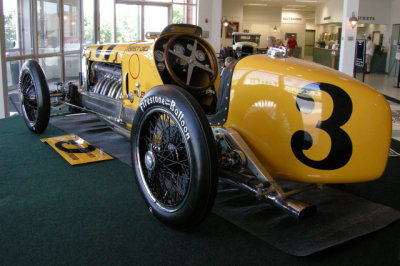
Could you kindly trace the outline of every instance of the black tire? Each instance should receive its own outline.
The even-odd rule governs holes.
[[[132,127],[131,138],[132,165],[134,175],[140,191],[151,213],[163,223],[176,229],[188,229],[200,223],[209,213],[214,203],[217,189],[217,159],[214,138],[206,116],[193,96],[181,88],[174,86],[159,86],[150,90],[142,100],[136,112]]]
[[[38,63],[34,60],[27,60],[22,67],[19,78],[19,87],[21,102],[21,108],[24,119],[27,126],[30,130],[38,134],[43,132],[46,128],[48,124],[50,115],[50,98],[48,85],[42,69]]]

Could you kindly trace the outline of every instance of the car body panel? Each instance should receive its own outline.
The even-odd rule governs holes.
[[[391,137],[391,117],[390,108],[384,97],[373,89],[358,81],[342,73],[320,65],[293,58],[274,58],[264,55],[254,55],[241,59],[237,64],[233,73],[230,91],[229,109],[226,121],[222,126],[234,129],[239,132],[263,164],[274,178],[313,183],[347,183],[369,181],[381,176],[386,166]],[[88,60],[122,65],[123,107],[136,111],[140,101],[151,88],[164,84],[157,67],[154,57],[154,51],[157,41],[180,31],[177,27],[172,27],[172,32],[168,32],[156,40],[135,42],[126,44],[99,45],[88,48],[85,54]],[[214,86],[217,92],[219,77]],[[133,99],[127,94],[133,94]]]
[[[238,62],[233,73],[228,118],[223,126],[233,128],[239,132],[267,169],[274,177],[296,181],[316,183],[343,183],[369,181],[381,176],[386,166],[391,138],[391,114],[389,105],[383,96],[368,86],[340,72],[315,64],[292,58],[281,59],[271,58],[264,55],[253,55],[245,58]],[[298,139],[293,137],[297,131],[307,131],[313,140],[304,141],[305,137]],[[325,92],[313,83],[332,84]],[[340,87],[350,101],[345,104],[346,100],[340,96]],[[304,149],[304,153],[295,155],[296,146]],[[330,125],[324,129],[318,128],[329,121]],[[332,145],[344,147],[332,149]],[[329,152],[335,153],[327,159]],[[307,141],[310,148],[306,151]]]
[[[145,93],[151,88],[163,84],[154,61],[153,55],[154,41],[140,41],[127,44],[121,44],[99,45],[90,47],[86,53],[86,57],[91,61],[112,63],[115,64],[120,64],[122,68],[122,74],[123,94],[122,98],[124,107],[127,108],[136,110],[139,103],[139,98],[143,98]],[[128,97],[128,93],[132,93],[134,97],[132,103]]]

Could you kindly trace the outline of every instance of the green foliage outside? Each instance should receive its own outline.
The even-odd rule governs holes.
[[[100,41],[104,43],[109,43],[113,42],[112,37],[112,26],[109,24],[103,24],[100,30]]]
[[[116,42],[125,42],[132,41],[140,39],[139,33],[136,26],[129,22],[130,18],[123,17],[125,18],[120,18],[122,21],[122,26],[117,27],[116,38]],[[84,37],[85,43],[89,45],[94,43],[94,25],[93,21],[94,21],[93,17],[84,17]],[[105,43],[109,43],[113,42],[112,37],[112,25],[107,23],[108,24],[103,24],[100,30],[100,41]],[[173,9],[173,24],[179,24],[184,23],[183,18],[183,10],[177,9]]]
[[[14,12],[13,12],[8,15],[5,15],[4,17],[5,29],[5,36],[6,50],[8,50],[14,48],[16,44],[17,38],[16,26],[15,22],[13,18]]]
[[[118,25],[117,30],[116,37],[116,41],[119,42],[126,42],[138,40],[140,39],[140,37],[136,26],[129,22],[129,18],[125,17],[123,18],[122,19],[122,25]]]
[[[173,12],[173,24],[179,24],[184,23],[183,19],[183,15],[182,11],[178,9],[174,9]]]
[[[92,17],[91,16],[89,20],[87,17],[84,17],[84,40],[85,44],[89,45],[94,43],[94,18]]]

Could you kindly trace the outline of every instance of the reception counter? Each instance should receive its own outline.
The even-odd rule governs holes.
[[[386,73],[385,68],[386,68],[387,54],[388,53],[374,53],[371,63],[371,72],[374,73]]]
[[[314,62],[333,68],[338,69],[339,63],[340,52],[339,50],[335,50],[322,48],[314,47],[313,52],[313,62]],[[373,56],[371,64],[371,72],[374,73],[385,73],[385,72],[387,53],[375,53]],[[332,52],[336,53],[333,56]]]
[[[314,62],[330,67],[337,69],[338,69],[339,63],[339,58],[340,54],[339,50],[326,49],[324,48],[314,47],[313,52],[313,62]],[[334,52],[334,55],[331,53]]]

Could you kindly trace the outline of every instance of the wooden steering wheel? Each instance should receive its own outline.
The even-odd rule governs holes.
[[[217,59],[211,47],[206,42],[196,35],[188,34],[177,34],[170,39],[167,43],[164,51],[164,55],[166,67],[173,81],[183,88],[184,88],[196,93],[201,93],[213,84],[218,74],[218,68]],[[209,74],[209,82],[202,85],[195,85],[192,81],[193,74],[195,67]],[[178,52],[171,49],[177,41],[182,41],[183,39],[185,43],[192,45],[190,55],[185,55],[185,52]],[[175,67],[176,61],[174,57],[179,59],[187,69],[186,80],[179,77]],[[196,55],[198,52],[205,54],[206,59],[200,61]]]

